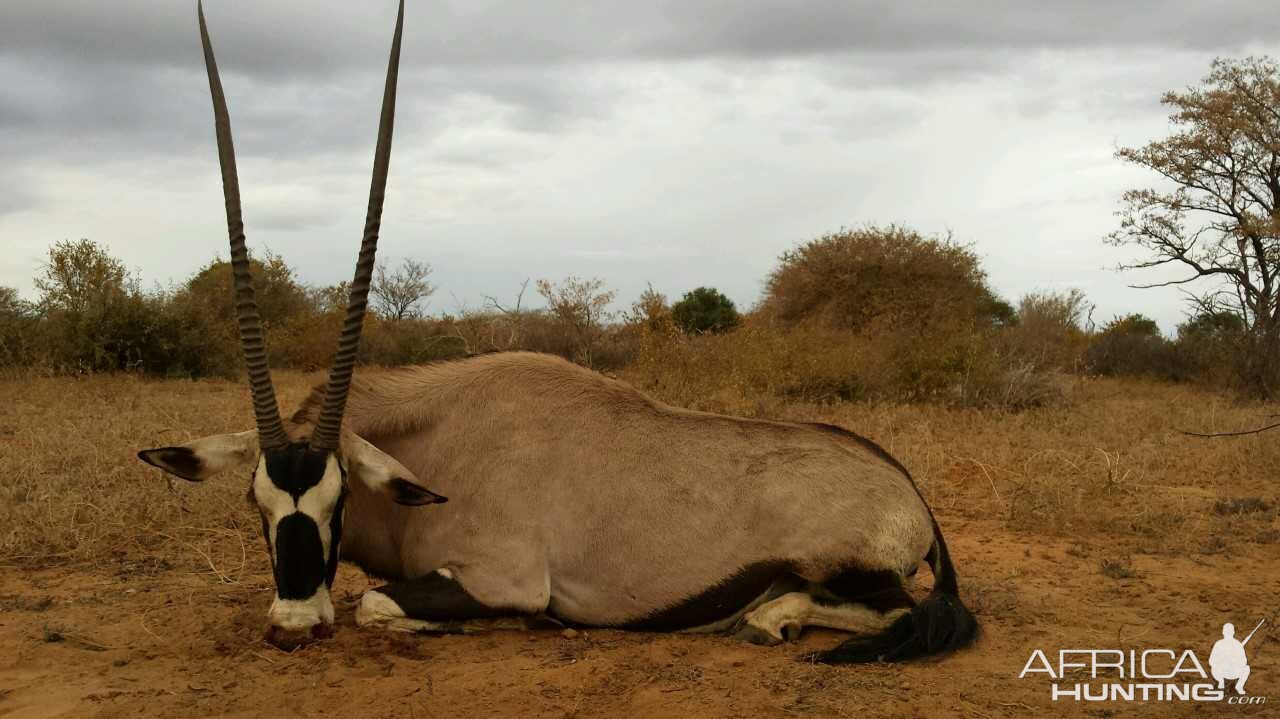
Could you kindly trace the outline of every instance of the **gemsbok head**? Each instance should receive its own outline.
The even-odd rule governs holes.
[[[198,20],[212,101],[230,244],[236,314],[256,419],[256,430],[204,438],[184,445],[139,451],[140,459],[187,480],[200,481],[241,462],[254,465],[250,495],[257,504],[274,573],[277,593],[269,611],[269,638],[278,643],[293,643],[306,636],[326,636],[335,618],[329,592],[336,571],[343,519],[343,505],[350,482],[360,482],[406,506],[445,502],[445,498],[428,491],[401,463],[343,427],[344,409],[358,352],[378,240],[391,148],[404,8],[401,0],[388,64],[367,214],[344,323],[339,337],[320,416],[309,436],[290,436],[282,422],[268,366],[264,333],[256,302],[242,222],[237,172],[229,116],[202,8],[198,3]]]

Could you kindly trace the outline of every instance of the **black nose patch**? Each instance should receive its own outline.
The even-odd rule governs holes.
[[[281,519],[276,526],[275,557],[274,570],[278,596],[282,599],[307,599],[314,595],[327,573],[326,558],[317,525],[310,517],[300,512],[294,512]]]

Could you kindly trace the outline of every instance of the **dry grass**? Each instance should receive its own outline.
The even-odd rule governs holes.
[[[1182,437],[1177,429],[1221,430],[1247,427],[1273,409],[1240,405],[1203,390],[1138,381],[1082,380],[1070,384],[1067,403],[1018,413],[936,406],[855,403],[817,404],[772,401],[763,409],[775,417],[833,422],[878,440],[908,466],[945,523],[947,517],[998,518],[1016,533],[1126,537],[1138,551],[1217,553],[1237,542],[1277,543],[1275,467],[1280,465],[1280,442],[1268,435],[1211,440]],[[45,377],[33,375],[0,379],[0,562],[28,566],[80,561],[113,563],[123,572],[149,572],[176,565],[233,583],[267,574],[256,517],[244,501],[245,478],[228,475],[198,486],[169,480],[134,458],[136,450],[252,425],[246,389],[235,381],[146,380],[131,376]],[[278,371],[277,388],[287,409],[302,397],[319,376]]]
[[[169,479],[135,459],[138,450],[253,425],[244,383],[229,381],[148,380],[129,375],[50,377],[35,374],[0,378],[0,562],[39,565],[71,561],[116,562],[125,573],[159,570],[178,560],[230,582],[266,566],[257,519],[245,502],[245,477],[224,476],[200,486]],[[277,373],[276,388],[286,404],[301,400],[318,375]]]
[[[786,417],[829,420],[876,439],[909,466],[923,490],[940,513],[983,518],[1000,517],[1012,531],[1069,535],[1111,535],[1135,538],[1144,551],[1201,551],[1208,545],[1220,550],[1233,541],[1274,541],[1273,513],[1254,509],[1274,505],[1277,492],[1273,468],[1280,462],[1280,442],[1267,434],[1224,440],[1192,438],[1179,433],[1183,429],[1234,429],[1255,426],[1267,407],[1245,406],[1203,389],[1136,380],[1076,380],[1068,390],[1068,403],[1015,413],[995,410],[955,409],[925,405],[785,406]],[[1254,499],[1237,501],[1240,494]]]

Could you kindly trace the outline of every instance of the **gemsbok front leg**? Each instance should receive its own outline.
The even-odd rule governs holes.
[[[356,611],[357,626],[409,633],[462,633],[472,629],[521,629],[533,627],[540,610],[535,607],[536,600],[518,598],[496,605],[479,600],[460,583],[449,569],[442,568],[425,576],[391,583],[364,593]]]

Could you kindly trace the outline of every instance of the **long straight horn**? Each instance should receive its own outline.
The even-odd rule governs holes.
[[[404,1],[400,0],[385,85],[366,221],[343,328],[340,336],[323,406],[310,440],[311,448],[333,450],[338,448],[340,426],[358,352],[371,278],[373,273],[392,141],[398,72],[404,13]]]
[[[268,367],[264,335],[251,278],[242,219],[237,172],[228,111],[201,5],[198,1],[198,15],[205,62],[213,104],[218,151],[227,219],[234,284],[235,306],[240,336],[247,369],[261,447],[266,449],[288,445],[288,437],[283,427]]]

